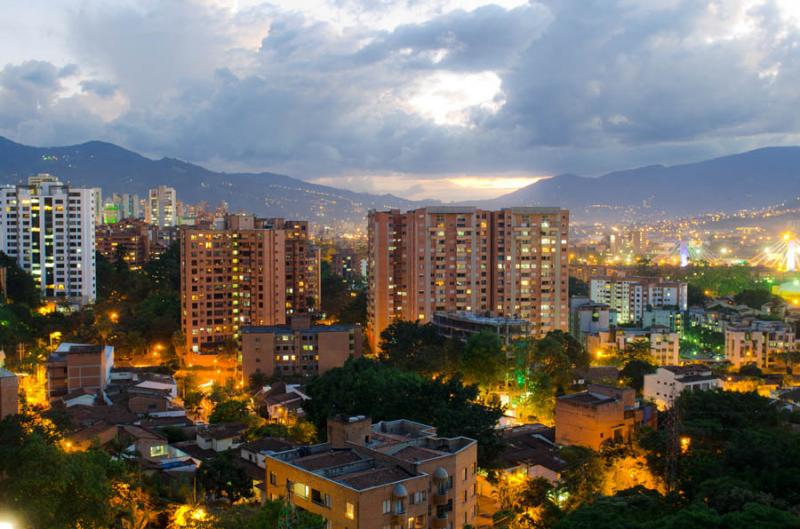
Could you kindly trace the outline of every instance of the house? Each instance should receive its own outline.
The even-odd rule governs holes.
[[[578,445],[598,450],[607,442],[629,442],[637,430],[646,425],[655,425],[656,416],[654,408],[640,404],[636,399],[633,388],[592,384],[587,391],[558,397],[556,402],[555,417],[555,443],[562,445]]]
[[[279,381],[271,386],[266,386],[257,392],[254,396],[255,405],[260,414],[265,417],[274,422],[285,423],[289,417],[297,418],[304,416],[302,405],[304,401],[310,399],[303,391],[303,386],[296,384],[287,384]]]
[[[225,424],[208,425],[207,427],[198,428],[196,436],[197,446],[204,450],[212,450],[215,452],[223,452],[232,449],[239,448],[243,442],[243,436],[246,426],[239,423],[229,423]]]
[[[687,366],[666,366],[658,367],[655,373],[645,375],[643,394],[645,399],[653,401],[660,410],[671,407],[677,397],[684,391],[700,391],[721,388],[723,382],[706,367],[701,365],[689,365]]]
[[[294,448],[295,444],[287,440],[277,438],[263,437],[263,438],[248,442],[240,446],[240,454],[241,458],[256,465],[261,468],[265,468],[265,459],[266,455]]]

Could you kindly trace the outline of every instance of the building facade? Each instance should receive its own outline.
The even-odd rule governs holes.
[[[440,336],[465,341],[471,336],[484,331],[490,332],[498,336],[504,345],[509,345],[514,341],[529,337],[531,325],[528,320],[510,318],[483,316],[470,312],[435,312],[432,322]]]
[[[786,353],[797,351],[800,345],[793,327],[783,322],[777,321],[764,321],[756,320],[747,325],[738,327],[730,326],[725,329],[725,356],[734,368],[740,368],[745,365],[752,364],[764,371],[777,372],[784,370],[786,366]]]
[[[246,327],[242,328],[242,359],[243,375],[246,382],[254,373],[260,373],[269,377],[281,375],[286,376],[309,376],[322,374],[330,369],[342,366],[348,358],[362,356],[362,334],[360,325],[311,325],[307,314],[290,318],[290,325],[284,326]]]
[[[157,246],[159,228],[138,219],[124,219],[116,223],[100,225],[96,227],[96,250],[107,259],[112,262],[121,257],[132,269],[140,269],[151,257],[153,249]]]
[[[0,420],[10,415],[18,414],[19,410],[19,380],[15,374],[1,367],[0,368]]]
[[[304,295],[321,296],[310,289],[307,275],[309,267],[319,271],[318,261],[309,264],[313,257],[304,260],[306,270],[302,275],[296,271],[298,266],[295,253],[287,254],[287,236],[285,229],[249,215],[228,215],[223,229],[187,227],[181,229],[181,285],[182,329],[185,335],[187,351],[191,354],[203,354],[219,352],[239,339],[241,328],[249,326],[272,326],[285,324],[290,309],[295,313],[308,311],[309,305],[295,305],[295,298],[287,295],[302,290]],[[287,274],[287,268],[295,269],[291,274]],[[295,248],[298,244],[292,243],[288,247]],[[293,234],[297,241],[301,236]],[[194,358],[198,363],[203,358]]]
[[[305,221],[287,220],[279,218],[263,220],[263,227],[267,229],[279,229],[284,231],[285,235],[286,311],[287,315],[311,312],[319,309],[321,301],[320,291],[321,287],[320,250],[311,244],[309,233],[309,223]]]
[[[15,259],[21,268],[30,274],[39,287],[44,298],[80,305],[93,303],[96,298],[95,225],[97,189],[92,188],[74,188],[64,184],[52,175],[41,174],[30,178],[27,185],[5,186],[0,187],[0,251]]]
[[[654,424],[656,412],[652,408],[640,405],[636,400],[635,391],[631,388],[593,384],[588,386],[588,391],[557,397],[555,412],[555,442],[562,445],[577,445],[598,450],[607,442],[622,443],[629,442],[636,431],[644,424]]]
[[[590,282],[590,297],[593,302],[606,304],[617,311],[617,320],[619,324],[637,324],[641,326],[645,312],[649,308],[676,307],[678,311],[685,312],[688,308],[688,287],[686,283],[665,281],[661,278],[639,277],[593,277]]]
[[[50,356],[46,364],[48,394],[51,399],[62,396],[77,390],[102,391],[106,389],[114,362],[114,350],[112,346],[70,343],[62,342]]]
[[[177,225],[177,199],[176,192],[174,188],[162,185],[149,190],[146,206],[145,215],[145,219],[147,223],[155,225],[161,228],[165,227],[169,227]]]
[[[644,376],[643,397],[655,403],[658,408],[662,410],[669,408],[683,391],[706,391],[722,387],[722,381],[706,367],[697,365],[691,366],[683,366],[671,365],[657,368],[656,372]]]
[[[398,210],[370,212],[368,222],[368,340],[373,351],[377,351],[380,333],[395,320],[430,322],[436,312],[460,311],[523,319],[530,321],[532,334],[541,335],[554,329],[568,330],[567,271],[568,211],[556,208],[514,208],[490,211],[467,207],[429,207],[402,213]]]
[[[328,442],[272,453],[265,456],[266,478],[266,496],[271,499],[285,497],[296,506],[324,517],[330,529],[460,529],[474,524],[477,514],[477,442],[466,437],[448,438],[438,437],[434,428],[407,420],[385,421],[371,425],[369,417],[334,417],[328,421]]]

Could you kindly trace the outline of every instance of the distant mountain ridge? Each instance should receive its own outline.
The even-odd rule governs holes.
[[[613,172],[594,178],[565,174],[540,181],[482,204],[487,206],[556,205],[570,209],[576,217],[588,220],[619,220],[623,217],[638,218],[666,218],[718,211],[728,212],[780,203],[800,196],[800,147],[768,147],[693,163],[670,166],[654,165]]]
[[[180,200],[190,203],[207,201],[212,207],[224,199],[233,211],[251,211],[260,215],[308,219],[321,226],[362,225],[368,209],[409,209],[442,203],[435,200],[410,200],[388,194],[382,195],[355,192],[306,182],[289,176],[272,173],[235,173],[215,172],[194,164],[171,158],[153,160],[113,144],[99,141],[60,147],[30,147],[0,137],[0,183],[24,182],[32,173],[49,172],[75,185],[102,187],[104,195],[129,191],[144,196],[148,189],[162,184],[175,187]],[[544,205],[568,208],[576,220],[611,222],[678,217],[718,211],[729,212],[781,203],[800,196],[800,147],[767,147],[738,154],[692,163],[671,166],[653,165],[592,177],[564,174],[543,180],[494,199],[460,203],[489,208]]]
[[[43,172],[52,173],[62,180],[77,186],[102,187],[104,196],[122,192],[135,193],[144,198],[148,189],[161,185],[176,187],[179,200],[189,203],[206,201],[213,207],[223,200],[229,203],[231,211],[248,211],[276,217],[308,219],[317,224],[362,223],[368,210],[393,208],[408,209],[439,202],[406,200],[389,194],[381,195],[354,192],[310,183],[284,175],[272,173],[233,173],[215,172],[194,164],[171,158],[153,160],[113,144],[99,141],[92,141],[77,145],[58,147],[30,147],[0,136],[0,183],[13,184],[26,181],[28,176]]]

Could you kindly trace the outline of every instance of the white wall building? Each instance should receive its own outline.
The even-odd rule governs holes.
[[[673,365],[660,367],[654,373],[645,375],[643,393],[644,398],[652,401],[662,410],[671,407],[674,401],[684,391],[705,391],[720,388],[722,384],[721,380],[711,372],[708,368],[695,366],[687,366],[683,367]]]
[[[590,297],[593,302],[606,304],[618,312],[617,320],[619,324],[628,324],[641,323],[646,308],[676,307],[682,312],[688,309],[688,287],[686,283],[680,282],[669,282],[663,281],[659,278],[647,277],[632,277],[626,278],[604,277],[593,277],[590,282]]]
[[[784,353],[797,351],[800,345],[792,327],[783,322],[754,320],[750,325],[735,327],[731,326],[725,329],[725,357],[737,369],[748,364],[755,364],[758,368],[768,371],[781,371],[785,366]]]
[[[166,186],[161,186],[149,190],[146,211],[146,222],[161,227],[171,227],[177,225],[177,203],[176,192],[174,188]]]
[[[93,303],[96,297],[95,228],[98,190],[94,188],[74,188],[62,183],[53,175],[42,174],[29,178],[28,185],[0,186],[0,251],[17,260],[20,267],[32,275],[44,298],[55,300],[61,300],[80,305]]]

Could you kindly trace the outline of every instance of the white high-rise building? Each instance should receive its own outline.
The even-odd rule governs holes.
[[[161,227],[171,227],[176,225],[177,213],[177,203],[176,192],[174,188],[166,186],[160,186],[149,190],[146,211],[146,222]]]
[[[126,193],[118,194],[114,193],[112,196],[113,203],[119,206],[120,219],[136,219],[141,218],[141,208],[139,196],[135,194]]]
[[[48,299],[61,300],[80,305],[94,303],[96,296],[95,232],[97,188],[74,188],[62,183],[53,175],[41,174],[30,178],[28,185],[0,186],[0,250],[17,261],[21,268],[30,273],[41,289],[42,296]]]

